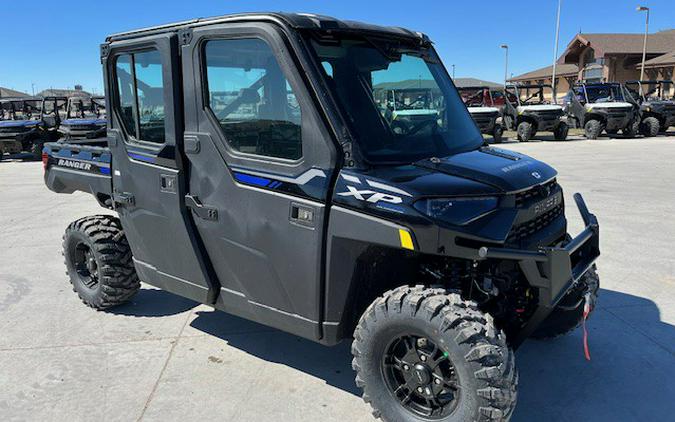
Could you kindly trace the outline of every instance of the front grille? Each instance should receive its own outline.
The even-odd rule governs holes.
[[[517,225],[513,227],[506,241],[508,243],[515,243],[536,233],[548,226],[557,218],[563,214],[564,210],[564,204],[559,204],[559,205],[534,219]]]
[[[557,190],[558,185],[556,179],[554,179],[542,185],[536,186],[530,189],[517,193],[515,198],[516,202],[516,207],[521,208],[530,201],[534,199],[538,200],[547,198],[551,193]]]
[[[66,127],[70,129],[71,130],[91,130],[96,129],[96,126],[92,125],[71,125]]]

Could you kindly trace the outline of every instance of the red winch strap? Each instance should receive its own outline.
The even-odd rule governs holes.
[[[583,319],[582,323],[583,333],[583,341],[584,353],[586,360],[590,361],[591,360],[588,343],[588,332],[586,326],[586,321],[589,315],[591,310],[590,303],[590,295],[586,294],[583,312]]]

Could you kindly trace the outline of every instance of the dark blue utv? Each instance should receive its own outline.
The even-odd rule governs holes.
[[[138,30],[108,37],[101,49],[109,112],[106,139],[45,145],[45,184],[55,192],[89,191],[101,205],[118,213],[80,218],[66,229],[63,246],[70,282],[86,305],[103,310],[132,298],[143,281],[210,306],[325,344],[351,341],[356,382],[376,415],[387,421],[506,421],[512,416],[518,380],[513,350],[530,336],[544,338],[565,334],[578,326],[593,309],[599,283],[594,264],[599,254],[599,226],[579,194],[574,197],[586,227],[575,237],[568,235],[563,193],[554,168],[525,155],[487,146],[428,37],[417,32],[311,15],[274,13],[233,15]],[[426,93],[393,98],[386,93],[416,86]],[[396,112],[405,109],[405,125]]]

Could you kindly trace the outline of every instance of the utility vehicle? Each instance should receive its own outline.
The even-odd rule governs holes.
[[[435,86],[433,89],[415,88],[403,88],[383,89],[384,86],[398,85],[393,83],[382,83],[373,86],[372,91],[376,102],[384,118],[388,123],[394,132],[401,134],[405,133],[417,125],[424,124],[423,122],[427,121],[431,124],[438,119],[439,115],[438,110],[438,102],[442,100],[442,94]],[[408,85],[404,83],[399,85]],[[436,98],[433,97],[436,92]]]
[[[85,144],[51,143],[44,146],[45,182],[55,192],[89,191],[101,205],[118,213],[80,218],[66,229],[63,246],[70,282],[84,303],[98,310],[121,304],[139,291],[140,280],[222,310],[328,345],[351,339],[356,382],[377,416],[387,421],[426,421],[509,420],[515,405],[518,380],[513,351],[527,338],[559,336],[577,327],[593,306],[599,285],[594,263],[599,254],[599,225],[578,194],[574,196],[586,226],[574,239],[568,235],[562,190],[553,168],[525,155],[486,146],[429,39],[418,32],[311,15],[274,13],[233,15],[185,22],[112,35],[101,46],[108,109],[107,138]],[[421,80],[433,85],[436,119],[423,119],[397,132],[379,107],[374,90],[379,83]]]
[[[63,136],[65,141],[69,141],[74,139],[93,138],[105,136],[106,120],[105,97],[70,97],[67,102],[65,119],[61,121],[58,130]]]
[[[640,107],[640,131],[643,136],[656,136],[660,132],[666,132],[668,128],[675,125],[675,98],[673,95],[673,82],[669,80],[661,80],[657,81],[629,81],[625,83],[629,95],[628,100]]]
[[[566,140],[568,133],[568,126],[565,120],[563,109],[556,101],[551,85],[541,84],[521,84],[505,86],[506,102],[503,111],[503,123],[506,128],[517,132],[517,136],[520,141],[526,142],[533,138],[538,131],[552,131],[556,140]]]
[[[623,86],[618,83],[579,83],[572,87],[566,96],[564,102],[569,121],[573,122],[574,127],[583,127],[586,139],[597,139],[603,131],[610,135],[616,135],[620,129],[626,137],[635,137],[639,130],[639,109],[633,104],[626,101]]]
[[[31,151],[34,140],[39,139],[42,133],[43,123],[41,116],[41,110],[42,102],[40,98],[32,98],[9,99],[0,99],[0,161],[5,153],[11,154],[26,151]]]
[[[457,88],[460,94],[464,103],[465,103],[472,118],[478,126],[481,133],[491,135],[495,143],[499,143],[502,141],[503,129],[501,122],[500,110],[496,107],[491,88],[487,86],[478,86],[472,87],[463,87]]]

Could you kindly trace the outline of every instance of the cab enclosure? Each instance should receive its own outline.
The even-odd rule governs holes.
[[[675,92],[673,81],[669,80],[653,80],[649,81],[629,81],[624,84],[628,92],[627,97],[629,101],[639,106],[641,122],[641,132],[645,135],[654,135],[660,132],[666,132],[668,128],[675,125]]]
[[[558,105],[551,85],[545,84],[517,84],[505,86],[506,102],[503,113],[503,123],[508,130],[517,130],[519,139],[526,141],[533,137],[540,131],[553,131],[557,140],[564,140],[567,136],[567,126],[562,107]]]

